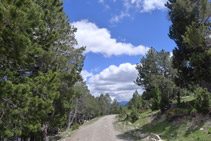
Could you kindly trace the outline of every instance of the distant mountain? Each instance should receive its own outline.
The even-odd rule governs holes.
[[[121,104],[119,105],[123,106],[127,105],[129,101],[123,101],[118,103]]]

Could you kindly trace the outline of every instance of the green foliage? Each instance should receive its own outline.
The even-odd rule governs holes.
[[[210,22],[209,18],[210,12],[210,2],[207,0],[199,0],[195,1],[191,0],[169,0],[166,5],[169,9],[169,17],[172,22],[172,26],[170,28],[169,37],[174,40],[177,45],[173,52],[174,55],[173,60],[173,65],[178,71],[175,81],[178,86],[187,88],[191,85],[198,85],[203,88],[207,88],[210,93],[211,84],[209,79],[211,76],[210,65],[211,67],[211,55],[209,54],[210,46],[210,38],[208,37],[210,34]]]
[[[206,46],[206,43],[204,38],[205,36],[205,32],[208,32],[205,30],[209,30],[205,28],[208,28],[206,27],[202,24],[201,24],[199,28],[198,25],[194,22],[192,22],[192,24],[188,26],[187,26],[185,35],[183,37],[184,42],[191,48],[203,48],[201,47]]]
[[[76,123],[72,125],[72,130],[75,130],[79,128],[79,124],[77,123]]]
[[[76,29],[70,26],[68,17],[64,13],[62,5],[64,3],[59,0],[51,0],[47,1],[39,0],[35,1],[31,0],[20,0],[12,1],[2,0],[0,3],[0,59],[0,116],[0,131],[1,137],[20,136],[27,138],[31,136],[35,139],[40,140],[45,140],[46,138],[47,132],[58,132],[58,128],[63,128],[66,124],[67,116],[72,107],[71,101],[76,94],[74,86],[77,81],[81,80],[80,72],[83,66],[83,62],[84,58],[82,54],[84,50],[84,48],[75,49],[74,47],[77,43],[74,36]]]
[[[139,119],[139,114],[137,109],[133,106],[132,105],[130,116],[131,122],[133,123]]]
[[[146,55],[146,58],[143,57],[141,60],[141,64],[138,64],[136,67],[136,68],[139,73],[139,75],[136,80],[136,84],[140,86],[144,86],[146,90],[149,89],[150,89],[149,82],[150,84],[150,75],[152,74],[156,74],[157,72],[158,67],[156,63],[157,57],[157,53],[154,48],[151,48]],[[148,96],[147,99],[150,99],[151,97],[152,96]]]
[[[158,87],[155,87],[154,90],[154,94],[152,100],[151,109],[154,110],[158,110],[160,106],[161,98],[161,92]]]
[[[98,102],[98,98],[96,98],[90,94],[90,92],[87,87],[85,82],[78,83],[78,86],[77,86],[80,90],[77,95],[78,95],[77,98],[78,99],[77,110],[79,114],[77,115],[80,117],[84,117],[84,120],[88,120],[98,116],[100,116],[101,109],[100,108],[100,107],[102,103],[99,100]]]
[[[166,115],[168,120],[172,120],[173,118],[182,117],[189,114],[189,113],[188,109],[182,108],[172,108],[168,110],[166,114],[168,115]]]
[[[208,92],[207,89],[197,88],[199,89],[196,89],[194,93],[195,93],[195,106],[194,104],[195,109],[199,112],[205,113],[209,111],[209,105],[210,105],[209,101],[211,97],[211,93]]]
[[[145,91],[142,96],[144,100],[148,100],[149,103],[150,101],[151,108],[155,110],[159,108],[164,112],[165,111],[170,107],[170,100],[175,98],[176,96],[176,90],[177,88],[173,80],[176,75],[176,70],[172,68],[172,58],[170,57],[170,53],[163,50],[159,51],[158,53],[155,49],[151,48],[148,52],[145,57],[141,59],[141,63],[136,66],[137,71],[138,70],[139,74],[138,78],[136,80],[136,84],[140,86],[144,86],[145,90]],[[154,91],[154,88],[156,88],[157,87],[160,91],[159,97]]]
[[[133,96],[131,100],[130,98],[130,101],[128,103],[128,109],[132,109],[132,107],[136,108],[137,109],[141,109],[143,105],[143,100],[141,94],[140,96],[137,90],[133,93]]]
[[[111,105],[111,108],[110,113],[113,114],[118,114],[119,112],[119,108],[120,106],[117,100],[115,99]]]
[[[128,111],[126,107],[124,106],[120,106],[119,111],[119,115],[120,119],[125,119],[127,115]]]
[[[106,115],[110,113],[111,99],[111,98],[108,93],[104,95],[102,93],[98,99],[99,103],[100,103],[101,115]]]
[[[151,48],[146,55],[146,57],[143,57],[141,60],[141,64],[137,64],[136,68],[139,73],[139,74],[136,80],[136,84],[140,86],[144,86],[146,92],[148,92],[158,84],[160,83],[156,82],[159,80],[155,77],[158,77],[163,76],[165,78],[171,80],[173,79],[175,75],[175,71],[172,67],[172,61],[170,55],[170,53],[163,50],[162,50],[159,52],[158,52],[153,48]],[[148,100],[153,97],[153,93],[147,93],[150,96],[144,96],[146,97],[145,100]]]

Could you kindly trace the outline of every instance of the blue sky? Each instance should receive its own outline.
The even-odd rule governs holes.
[[[78,30],[76,34],[76,38],[78,42],[78,46],[86,46],[86,50],[85,54],[86,58],[82,74],[92,94],[96,96],[100,95],[102,93],[109,93],[113,99],[115,98],[119,101],[125,101],[129,100],[136,89],[142,94],[142,88],[135,85],[133,81],[137,78],[137,72],[135,68],[135,64],[140,63],[140,59],[145,55],[149,47],[153,47],[157,50],[165,49],[167,51],[171,52],[175,46],[174,42],[168,38],[169,26],[171,25],[167,15],[168,10],[165,8],[164,4],[166,0],[64,0],[64,9],[71,21],[71,25],[75,26]]]

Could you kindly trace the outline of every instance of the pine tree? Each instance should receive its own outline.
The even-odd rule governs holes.
[[[117,100],[115,99],[111,105],[111,109],[110,113],[113,114],[118,114],[119,112],[119,104]]]
[[[207,89],[197,88],[199,89],[197,89],[194,91],[196,99],[195,102],[195,106],[194,104],[195,109],[199,112],[206,113],[209,111],[210,107],[209,108],[210,104],[209,101],[211,98],[211,93],[208,92]]]
[[[128,102],[128,108],[131,109],[133,107],[137,109],[141,109],[143,105],[143,103],[141,102],[143,102],[141,94],[140,96],[137,90],[133,93],[133,95],[132,99]]]
[[[25,126],[28,126],[30,131],[35,131],[39,130],[39,126],[36,122],[34,123],[31,122],[28,115],[31,104],[35,97],[31,91],[31,86],[34,84],[30,84],[35,79],[31,74],[32,71],[31,68],[34,64],[36,55],[42,51],[42,47],[35,42],[35,33],[38,37],[40,35],[39,30],[44,24],[41,18],[43,14],[40,6],[39,6],[31,0],[28,1],[24,0],[10,1],[4,0],[0,2],[0,40],[0,80],[0,92],[1,94],[0,99],[1,103],[0,108],[1,117],[0,122],[3,124],[0,124],[0,131],[1,135],[5,137],[10,136],[14,136],[14,140],[19,135],[23,134]]]
[[[176,87],[173,81],[177,71],[172,67],[172,58],[170,57],[170,53],[163,50],[159,52],[151,48],[144,58],[141,59],[141,64],[138,64],[136,68],[138,70],[139,74],[137,79],[136,80],[136,84],[137,84],[144,87],[145,91],[142,96],[144,100],[148,100],[149,102],[151,99],[153,103],[151,103],[153,106],[153,110],[155,105],[163,111],[167,110],[169,108],[170,100],[174,98],[175,98],[175,91]],[[155,101],[152,100],[154,98],[154,91],[153,91],[157,86],[161,92],[160,97],[161,95],[161,98],[159,106],[157,105]]]
[[[169,0],[166,6],[169,8],[169,17],[172,22],[172,26],[170,28],[169,37],[174,40],[177,45],[173,52],[174,56],[173,63],[174,67],[178,70],[178,73],[175,81],[178,86],[183,87],[189,87],[189,85],[198,85],[211,91],[211,82],[207,79],[211,77],[210,68],[211,64],[210,45],[210,19],[209,21],[210,15],[210,2],[207,0]]]
[[[58,131],[58,127],[63,127],[69,111],[71,108],[71,101],[76,94],[74,86],[77,81],[81,80],[80,71],[82,70],[84,57],[82,54],[84,48],[75,49],[74,47],[77,43],[74,36],[76,29],[70,26],[69,19],[65,14],[62,5],[64,3],[59,0],[50,0],[46,1],[40,0],[35,1],[31,0],[20,0],[12,1],[2,0],[0,3],[0,59],[0,114],[2,115],[0,118],[0,134],[4,137],[8,137],[13,136],[15,141],[19,135],[23,138],[30,138],[33,140],[46,140],[47,132],[50,128],[54,127]]]

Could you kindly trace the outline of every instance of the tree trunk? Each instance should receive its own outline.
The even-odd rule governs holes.
[[[70,129],[71,124],[72,125],[77,113],[78,99],[76,99],[75,107],[74,114],[71,120],[71,117],[72,111],[69,112],[68,121],[67,125],[66,132]]]
[[[70,128],[71,124],[71,119],[72,111],[70,111],[68,117],[68,121],[66,130],[67,132]]]
[[[42,141],[47,141],[47,133],[48,125],[47,124],[43,124],[42,127]]]

